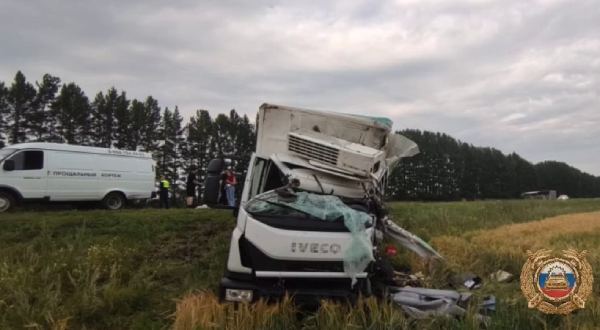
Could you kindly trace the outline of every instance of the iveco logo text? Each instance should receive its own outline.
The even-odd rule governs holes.
[[[307,252],[312,253],[329,253],[336,254],[341,251],[341,247],[339,244],[317,243],[301,243],[291,242],[291,252],[296,253],[296,252],[305,253]]]

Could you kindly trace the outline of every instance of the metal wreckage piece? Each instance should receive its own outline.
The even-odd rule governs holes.
[[[423,319],[442,316],[451,317],[464,317],[467,311],[467,306],[472,296],[471,292],[461,292],[454,290],[445,290],[408,286],[397,287],[388,285],[388,298],[400,307],[409,316],[415,319]],[[415,253],[428,262],[435,260],[444,261],[443,257],[427,243],[417,236],[394,223],[387,218],[383,221],[385,230],[384,235],[392,241]],[[489,296],[478,306],[480,311],[474,316],[483,326],[488,326],[491,319],[486,314],[495,310],[496,301],[494,296]],[[471,274],[460,276],[460,283],[469,289],[475,289],[481,286],[481,279]],[[420,276],[399,273],[409,280],[403,283],[417,283]],[[478,285],[470,285],[474,282]]]
[[[443,260],[443,257],[429,245],[419,237],[397,225],[388,218],[383,220],[385,228],[384,234],[389,238],[406,248],[414,252],[422,258],[429,260],[436,259]]]
[[[406,314],[415,319],[423,319],[442,316],[453,317],[464,317],[467,311],[466,307],[472,295],[470,292],[460,292],[452,290],[448,290],[432,289],[416,287],[390,287],[390,299],[395,303],[401,307]],[[479,305],[481,313],[475,314],[475,318],[483,325],[488,326],[491,320],[485,313],[495,310],[495,296],[490,296]]]

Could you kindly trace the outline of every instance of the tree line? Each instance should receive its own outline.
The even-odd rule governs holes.
[[[600,178],[583,172],[562,162],[550,161],[533,164],[515,153],[505,154],[496,149],[487,147],[478,147],[457,140],[445,134],[410,129],[397,132],[416,142],[419,146],[421,153],[411,158],[405,159],[393,171],[390,177],[389,194],[391,199],[402,200],[460,200],[517,198],[525,191],[556,190],[558,194],[566,194],[572,197],[600,197]]]
[[[157,163],[157,175],[163,175],[173,182],[193,169],[202,182],[209,160],[218,157],[232,158],[235,171],[243,177],[256,141],[255,127],[246,115],[240,116],[235,109],[212,117],[208,110],[200,109],[185,122],[176,105],[173,109],[161,106],[151,95],[142,100],[128,98],[126,92],[112,87],[105,91],[97,92],[92,101],[75,82],[61,83],[60,78],[47,74],[33,84],[19,70],[10,84],[0,83],[0,147],[10,144],[41,141],[145,151],[152,154]],[[476,147],[459,141],[445,134],[409,129],[398,132],[417,142],[422,153],[412,158],[404,159],[392,172],[389,179],[388,195],[395,200],[445,200],[507,198],[515,198],[525,191],[550,189],[575,197],[600,197],[600,178],[582,172],[564,163],[550,161],[537,164],[530,163],[515,153],[506,155],[496,149]]]

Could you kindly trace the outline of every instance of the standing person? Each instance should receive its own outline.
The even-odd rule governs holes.
[[[219,180],[220,183],[219,188],[218,203],[226,205],[228,205],[228,203],[226,191],[226,186],[227,170],[224,170],[221,174]]]
[[[194,202],[194,200],[196,193],[196,189],[197,181],[195,171],[195,167],[191,165],[190,170],[190,171],[187,178],[186,185],[186,203],[188,207],[192,207]]]
[[[235,207],[236,202],[235,199],[235,187],[237,184],[237,179],[234,173],[230,167],[226,170],[225,175],[225,191],[227,199],[228,206],[233,207]]]
[[[169,209],[169,195],[170,183],[169,181],[165,179],[164,175],[161,175],[160,180],[160,207],[163,208]]]

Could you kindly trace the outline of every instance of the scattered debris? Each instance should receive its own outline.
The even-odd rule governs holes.
[[[394,271],[393,282],[396,286],[401,287],[410,286],[414,287],[418,287],[423,286],[425,277],[423,273],[419,272],[412,274],[407,273],[398,271]]]
[[[451,287],[457,288],[464,287],[470,290],[478,289],[482,286],[483,282],[481,278],[475,274],[469,273],[465,273],[452,276],[450,280]]]
[[[503,270],[499,270],[489,275],[491,277],[489,278],[493,281],[500,283],[505,283],[510,282],[514,278],[513,274],[510,273]]]
[[[432,317],[444,316],[453,317],[463,317],[466,313],[467,309],[472,293],[468,292],[460,292],[452,290],[441,290],[407,286],[399,288],[390,288],[390,296],[393,302],[397,304],[411,317],[417,319],[424,319]],[[488,327],[491,317],[484,315],[489,311],[495,310],[495,297],[492,296],[487,299],[479,306],[480,312],[474,316],[483,325]]]
[[[496,309],[496,300],[495,296],[491,295],[484,298],[483,302],[480,305],[480,312],[486,314],[490,312],[494,312]]]

